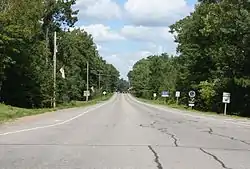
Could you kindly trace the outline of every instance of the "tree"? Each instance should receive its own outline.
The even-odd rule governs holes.
[[[4,5],[0,7],[1,10],[0,17],[0,95],[1,101],[11,105],[30,108],[33,107],[50,107],[53,94],[52,79],[52,57],[49,59],[48,57],[51,53],[53,46],[52,40],[49,46],[45,37],[44,39],[44,27],[50,27],[49,37],[52,38],[52,31],[58,31],[57,73],[57,101],[60,103],[69,102],[73,100],[84,100],[83,93],[86,89],[86,63],[90,62],[90,86],[98,87],[98,76],[92,70],[101,71],[105,74],[112,75],[112,77],[106,77],[102,79],[102,85],[109,91],[113,91],[117,84],[119,77],[119,73],[114,66],[105,62],[99,54],[93,41],[93,37],[84,30],[76,29],[70,31],[64,28],[72,27],[77,20],[75,16],[78,12],[72,10],[72,5],[76,2],[73,0],[58,0],[56,4],[54,0],[4,0]],[[66,75],[65,79],[61,78],[60,69],[64,68]]]
[[[249,105],[250,97],[250,47],[249,49],[250,35],[249,31],[250,25],[250,2],[246,0],[237,1],[233,0],[200,0],[195,9],[190,15],[170,26],[170,32],[175,34],[175,41],[178,45],[177,50],[179,57],[174,57],[150,56],[147,60],[149,65],[139,70],[145,72],[149,71],[148,83],[137,85],[139,84],[134,77],[136,72],[140,72],[135,65],[129,76],[132,82],[135,91],[147,89],[159,92],[163,90],[180,90],[182,93],[182,103],[187,104],[187,92],[194,89],[197,93],[196,104],[195,108],[201,110],[207,110],[211,111],[222,112],[222,92],[231,92],[232,99],[229,110],[234,114],[238,114],[244,116],[250,116],[249,112],[250,104]]]
[[[177,33],[178,50],[179,50],[187,68],[189,73],[186,76],[186,86],[191,86],[197,89],[200,82],[208,80],[212,81],[216,80],[215,88],[216,92],[222,94],[223,91],[230,91],[236,100],[231,103],[231,110],[235,112],[240,111],[244,114],[244,110],[248,107],[242,99],[249,99],[244,96],[246,92],[250,92],[247,86],[249,74],[249,49],[248,45],[249,39],[249,1],[240,1],[224,0],[222,1],[203,1],[198,5],[197,5],[194,13],[182,20],[171,26],[172,31]],[[221,102],[221,98],[217,96],[213,102]],[[220,107],[217,105],[217,111],[220,111]]]
[[[129,88],[129,84],[128,81],[127,81],[122,78],[120,79],[119,79],[118,83],[117,90],[121,92],[127,92]]]

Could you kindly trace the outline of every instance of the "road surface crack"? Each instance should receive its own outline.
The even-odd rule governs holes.
[[[219,163],[220,163],[221,166],[226,169],[233,169],[228,167],[227,167],[223,161],[218,158],[218,157],[213,154],[208,152],[201,148],[200,149],[201,151],[206,154],[212,157],[213,157],[213,159]]]
[[[155,121],[151,122],[152,123],[145,125],[146,124],[141,124],[138,126],[142,127],[155,128],[154,126],[157,122],[158,121]]]
[[[167,128],[162,128],[158,129],[158,130],[168,135],[173,139],[175,147],[179,147],[178,142],[178,141],[177,137],[173,134],[168,132]]]
[[[154,161],[157,165],[157,168],[159,169],[163,169],[163,167],[159,160],[159,157],[155,150],[149,145],[148,147],[152,153],[153,153],[155,157]]]
[[[234,137],[231,137],[229,136],[216,133],[215,134],[212,128],[209,128],[209,131],[205,131],[212,135],[214,135],[222,137],[227,138],[232,140],[241,142],[245,144],[250,145],[250,143],[245,141],[246,140],[241,140]]]

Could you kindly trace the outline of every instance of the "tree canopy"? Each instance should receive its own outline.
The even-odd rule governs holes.
[[[190,89],[197,91],[196,106],[197,109],[220,112],[223,112],[222,95],[223,92],[231,92],[231,103],[229,106],[230,113],[245,116],[250,116],[249,110],[250,106],[250,42],[250,2],[246,0],[224,0],[216,1],[200,0],[195,9],[190,15],[170,26],[171,31],[175,36],[175,40],[178,45],[177,50],[179,55],[175,57],[153,56],[138,61],[134,66],[132,71],[128,75],[135,93],[139,96],[151,98],[154,91],[158,93],[164,90],[168,90],[174,92],[178,90],[182,92],[182,103],[187,104],[187,93]]]
[[[117,91],[122,92],[127,92],[129,88],[129,84],[127,80],[125,80],[122,78],[120,79],[119,79],[117,87]]]
[[[90,87],[94,88],[92,96],[96,95],[99,91],[99,78],[98,73],[104,74],[100,80],[101,90],[106,90],[111,92],[116,89],[119,78],[119,73],[113,65],[107,63],[99,54],[96,46],[91,35],[83,30],[69,28],[74,26],[77,21],[77,11],[72,10],[72,5],[75,4],[75,0],[60,0],[56,1],[52,0],[4,0],[0,2],[0,96],[1,102],[15,106],[26,107],[50,107],[53,94],[53,36],[53,32],[57,31],[58,35],[57,42],[57,77],[56,96],[59,103],[67,102],[73,100],[84,100],[83,94],[86,89],[86,84],[87,62],[89,62],[90,74]],[[62,67],[65,72],[65,80],[61,75],[60,70]]]

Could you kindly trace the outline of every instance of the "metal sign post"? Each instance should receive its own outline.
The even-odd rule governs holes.
[[[223,92],[223,97],[222,102],[225,103],[224,110],[224,115],[227,115],[227,104],[231,103],[230,102],[230,95],[232,94],[229,93]]]
[[[175,95],[177,99],[176,102],[177,106],[178,104],[180,95],[180,91],[176,91]]]

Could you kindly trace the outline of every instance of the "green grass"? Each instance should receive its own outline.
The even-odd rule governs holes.
[[[0,123],[2,123],[19,118],[21,117],[35,115],[58,110],[63,109],[78,107],[81,107],[93,105],[103,101],[105,101],[111,98],[113,94],[108,94],[108,95],[96,98],[88,102],[82,101],[73,101],[69,103],[65,104],[58,105],[58,107],[54,109],[54,108],[33,109],[29,109],[14,107],[3,104],[0,104]]]
[[[177,104],[179,105],[175,104],[167,104],[165,101],[161,100],[151,100],[139,98],[136,98],[139,100],[146,103],[158,105],[162,105],[167,107],[176,109],[181,110],[183,110],[189,113],[195,113],[203,115],[208,115],[209,117],[209,115],[225,117],[223,114],[224,113],[219,114],[215,112],[204,112],[192,109],[190,107],[183,105]],[[227,115],[227,117],[238,119],[246,119],[250,120],[250,118],[242,117],[234,115]]]

